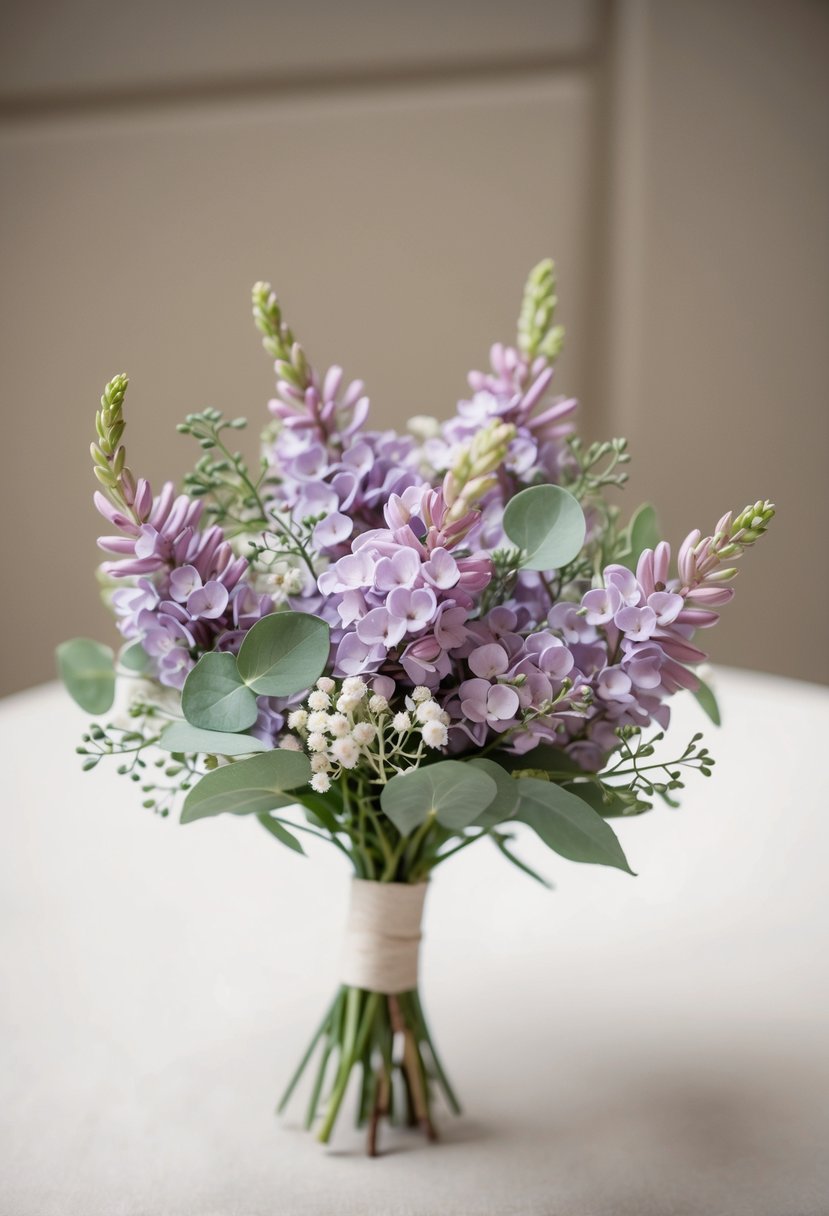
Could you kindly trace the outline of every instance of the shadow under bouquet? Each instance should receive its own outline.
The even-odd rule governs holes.
[[[470,393],[448,421],[414,417],[405,433],[370,429],[362,382],[346,382],[339,366],[319,374],[310,364],[267,283],[253,288],[254,317],[276,369],[276,389],[255,470],[233,449],[232,433],[246,424],[211,409],[188,415],[178,430],[195,438],[203,452],[180,493],[168,482],[157,495],[128,469],[123,442],[126,376],[116,376],[103,391],[92,450],[98,510],[108,524],[100,577],[124,641],[118,652],[85,638],[58,647],[59,672],[78,703],[97,718],[79,746],[86,769],[109,757],[143,791],[144,805],[166,816],[180,804],[182,824],[223,813],[252,816],[280,844],[302,853],[302,835],[323,837],[345,856],[354,873],[340,984],[279,1106],[284,1108],[304,1071],[315,1061],[306,1120],[328,1142],[354,1073],[358,1072],[358,1120],[368,1125],[368,1152],[376,1152],[378,1120],[385,1115],[419,1125],[433,1138],[433,1096],[439,1086],[453,1111],[459,1108],[425,1019],[417,978],[421,912],[430,874],[460,850],[484,841],[532,877],[539,877],[513,850],[515,829],[524,824],[563,858],[631,870],[608,819],[645,812],[658,797],[671,805],[688,769],[710,775],[713,760],[697,735],[675,757],[658,755],[674,694],[691,689],[716,721],[716,703],[692,669],[706,657],[692,640],[731,598],[736,559],[766,530],[774,508],[764,500],[720,519],[709,536],[691,531],[673,560],[648,504],[625,519],[607,497],[625,482],[626,445],[622,439],[585,446],[573,432],[574,400],[552,395],[553,367],[561,346],[552,262],[532,270],[523,295],[516,345],[493,345],[489,370],[469,374]]]

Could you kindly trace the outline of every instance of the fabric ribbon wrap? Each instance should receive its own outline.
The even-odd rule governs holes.
[[[341,972],[342,983],[348,986],[388,995],[410,991],[417,987],[419,950],[423,907],[428,884],[384,883],[354,878],[352,882],[350,904],[345,936]]]

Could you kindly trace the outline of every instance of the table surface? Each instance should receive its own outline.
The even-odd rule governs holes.
[[[361,1136],[346,1117],[327,1151],[299,1128],[302,1101],[279,1123],[272,1105],[334,987],[349,874],[335,851],[313,840],[309,860],[286,851],[254,822],[228,816],[183,827],[142,810],[136,790],[111,770],[82,774],[73,749],[86,720],[54,684],[0,702],[4,786],[0,937],[5,991],[0,1018],[2,1073],[0,1212],[17,1216],[319,1216],[441,1216],[489,1214],[806,1216],[829,1213],[829,1086],[826,876],[829,818],[822,767],[829,725],[828,690],[768,676],[722,670],[716,677],[725,725],[705,732],[718,761],[713,779],[691,778],[680,811],[663,808],[617,827],[637,877],[559,860],[526,834],[522,854],[556,881],[552,894],[515,872],[486,842],[460,854],[435,877],[427,902],[421,988],[433,1031],[467,1112],[459,1120],[440,1109],[441,1144],[428,1148],[416,1133],[387,1130],[381,1159],[364,1159]],[[680,748],[706,721],[688,694],[677,699],[671,741]]]

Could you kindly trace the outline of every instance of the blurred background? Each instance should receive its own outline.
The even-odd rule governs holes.
[[[181,477],[198,453],[174,428],[185,413],[209,405],[251,418],[250,453],[271,392],[272,371],[249,318],[249,287],[259,277],[272,280],[291,324],[318,366],[336,362],[367,381],[376,423],[401,426],[411,413],[448,414],[493,340],[512,337],[523,277],[546,254],[558,260],[560,316],[569,331],[557,386],[582,400],[582,428],[591,438],[627,434],[633,455],[627,505],[651,498],[659,507],[665,535],[677,543],[694,525],[709,531],[723,510],[766,496],[779,504],[773,532],[744,565],[737,602],[709,640],[716,660],[812,680],[829,682],[829,652],[823,635],[829,591],[825,545],[829,288],[829,4],[816,0],[476,0],[256,2],[6,0],[2,14],[0,121],[2,203],[2,571],[16,607],[4,648],[0,693],[52,678],[54,644],[76,634],[115,640],[92,574],[99,528],[88,451],[100,389],[119,370],[131,375],[127,417],[130,466],[154,482]]]

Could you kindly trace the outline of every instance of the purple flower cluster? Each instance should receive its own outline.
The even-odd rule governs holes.
[[[555,370],[542,356],[530,361],[516,347],[494,344],[490,351],[491,371],[471,371],[467,377],[473,396],[458,402],[456,415],[441,425],[440,434],[425,441],[423,452],[432,467],[440,473],[451,468],[458,450],[489,422],[496,421],[512,424],[516,433],[509,445],[498,484],[484,500],[479,541],[492,549],[504,542],[500,523],[505,503],[523,487],[540,480],[558,484],[568,463],[568,451],[563,441],[574,429],[572,417],[578,406],[576,399],[549,396]]]
[[[585,591],[578,602],[558,602],[549,608],[544,630],[535,628],[526,605],[498,606],[483,621],[471,623],[467,631],[474,642],[459,649],[466,675],[446,706],[453,720],[452,745],[461,751],[470,739],[479,746],[500,734],[510,749],[524,754],[542,741],[563,748],[584,768],[598,769],[614,746],[618,726],[668,725],[669,709],[664,701],[681,688],[696,688],[698,681],[687,666],[707,657],[689,640],[696,629],[716,624],[717,614],[710,605],[726,603],[732,593],[717,583],[714,566],[706,579],[695,578],[684,586],[668,577],[671,548],[664,542],[642,554],[635,572],[615,563],[604,568],[602,586]],[[698,532],[682,547],[685,555],[700,541]]]
[[[334,366],[319,383],[311,371],[311,383],[303,392],[286,380],[277,381],[277,397],[268,404],[280,427],[276,436],[267,446],[265,456],[280,478],[273,503],[289,508],[298,525],[308,518],[324,517],[313,537],[319,552],[341,555],[353,530],[375,526],[389,497],[424,482],[417,468],[417,444],[412,436],[402,436],[393,431],[361,431],[370,405],[359,380],[343,388],[343,369]]]
[[[378,670],[385,663],[403,671],[412,684],[436,688],[451,671],[450,652],[462,646],[467,636],[467,623],[475,607],[475,596],[489,583],[492,572],[491,560],[487,554],[456,556],[452,552],[477,521],[477,512],[449,524],[443,491],[415,485],[386,502],[383,515],[386,526],[360,533],[351,544],[351,551],[338,559],[318,577],[319,591],[335,606],[340,625],[335,631],[335,675],[351,675]]]
[[[244,578],[249,565],[244,558],[236,558],[220,527],[199,528],[204,504],[176,494],[173,485],[167,482],[155,500],[148,483],[142,480],[138,484],[132,520],[99,492],[94,496],[97,509],[121,534],[101,537],[97,544],[106,551],[118,555],[118,560],[103,563],[103,572],[117,579],[132,579],[131,585],[114,591],[111,599],[123,637],[139,641],[150,659],[152,672],[163,685],[181,688],[199,653],[216,648],[236,649],[247,630],[273,607],[270,597],[256,594]]]
[[[635,571],[618,564],[606,565],[600,578],[566,586],[566,599],[555,600],[550,573],[525,570],[504,584],[494,582],[494,552],[505,544],[503,513],[509,499],[526,485],[560,481],[573,459],[565,442],[573,427],[574,400],[552,396],[552,359],[503,345],[492,346],[490,370],[469,373],[470,397],[459,402],[453,419],[418,427],[419,436],[364,429],[370,406],[360,381],[346,382],[339,366],[318,377],[292,339],[277,362],[277,386],[264,448],[266,471],[261,484],[266,509],[275,513],[274,536],[293,526],[299,538],[296,576],[279,602],[324,617],[331,627],[331,676],[370,678],[389,702],[427,689],[445,717],[447,751],[456,754],[492,742],[522,754],[545,742],[563,749],[585,769],[599,769],[616,745],[619,726],[668,725],[668,697],[698,683],[690,667],[706,657],[691,641],[696,630],[716,623],[717,609],[731,598],[723,558],[733,552],[731,516],[723,517],[713,538],[691,533],[678,552],[678,577],[669,576],[670,549],[664,542],[642,554]],[[274,608],[274,599],[259,590],[275,572],[250,570],[247,559],[236,557],[221,527],[202,525],[202,501],[176,494],[169,483],[155,499],[146,481],[131,484],[125,513],[99,493],[95,504],[119,534],[101,538],[100,545],[117,559],[104,564],[105,573],[128,583],[111,597],[123,636],[140,641],[160,682],[179,688],[201,653],[236,649],[250,626]],[[274,743],[297,743],[284,730],[290,702],[262,697],[254,733]],[[598,511],[591,521],[588,504],[587,549],[598,565],[605,517]],[[749,510],[743,529],[755,527]],[[529,342],[527,350],[552,349]]]

